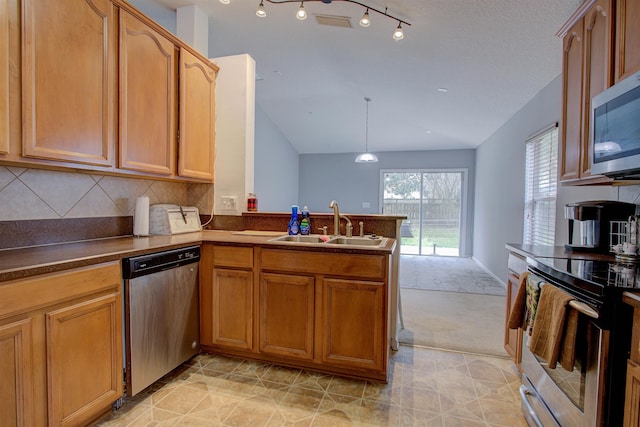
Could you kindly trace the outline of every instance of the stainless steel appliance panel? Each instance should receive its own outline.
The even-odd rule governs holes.
[[[125,281],[127,300],[126,312],[128,317],[127,322],[127,393],[133,396],[197,353],[199,349],[198,273],[198,262],[140,277]]]
[[[555,369],[549,369],[545,361],[539,359],[531,353],[527,345],[528,337],[525,337],[522,354],[522,371],[529,384],[527,388],[534,391],[536,396],[542,401],[555,418],[558,424],[564,426],[574,426],[593,427],[602,425],[604,390],[603,380],[606,370],[606,350],[608,346],[609,332],[598,327],[591,321],[587,319],[585,327],[577,339],[587,345],[576,354],[576,364],[572,372],[567,372],[558,364]],[[557,425],[554,423],[541,423],[544,427]],[[540,419],[544,419],[543,414],[539,414]],[[522,412],[526,415],[525,407]]]

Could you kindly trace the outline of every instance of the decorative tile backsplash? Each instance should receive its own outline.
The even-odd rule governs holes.
[[[102,217],[119,216],[133,216],[136,197],[145,195],[149,197],[150,204],[167,203],[196,207],[205,214],[211,211],[213,200],[213,184],[192,184],[82,173],[53,171],[5,166],[0,166],[0,221],[44,219]]]

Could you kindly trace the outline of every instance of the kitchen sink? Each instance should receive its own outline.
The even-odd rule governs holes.
[[[339,236],[327,241],[327,244],[345,245],[368,246],[380,246],[384,243],[386,239],[381,238],[359,237],[349,237]]]
[[[286,242],[307,243],[324,243],[324,240],[318,235],[285,235],[275,238],[271,239],[268,241],[277,242]]]

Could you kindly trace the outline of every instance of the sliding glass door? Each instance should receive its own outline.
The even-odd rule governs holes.
[[[418,170],[386,171],[382,170],[381,174],[382,204],[382,213],[389,215],[404,215],[408,218],[401,227],[401,253],[427,255],[457,256],[461,254],[463,224],[464,196],[466,189],[466,170]]]

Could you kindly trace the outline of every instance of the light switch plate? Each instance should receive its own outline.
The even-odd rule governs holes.
[[[371,207],[371,203],[369,202],[362,202],[362,208],[369,208]]]

